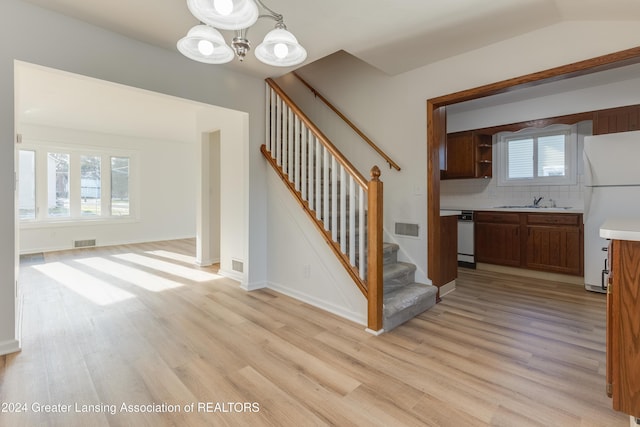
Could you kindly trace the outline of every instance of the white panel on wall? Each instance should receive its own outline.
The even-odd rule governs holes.
[[[267,212],[269,236],[268,250],[269,258],[269,287],[323,309],[366,326],[367,314],[367,303],[366,299],[329,247],[313,224],[274,171],[269,171],[267,182],[270,195]]]

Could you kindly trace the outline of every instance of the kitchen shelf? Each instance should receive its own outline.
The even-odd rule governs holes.
[[[446,169],[441,171],[441,179],[488,178],[492,176],[492,170],[491,166],[492,162],[492,136],[488,134],[483,134],[473,131],[462,131],[464,132],[451,133],[447,135],[447,140],[445,154]]]

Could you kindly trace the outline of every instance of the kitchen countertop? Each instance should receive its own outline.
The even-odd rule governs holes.
[[[640,219],[636,218],[612,218],[606,220],[600,228],[600,237],[607,239],[623,240],[636,241],[640,241]]]
[[[460,210],[479,211],[491,211],[514,212],[522,212],[555,213],[582,213],[585,211],[581,208],[548,208],[544,207],[540,208],[515,207],[511,208],[478,206],[474,207],[472,206],[467,206],[463,208],[457,207],[446,206],[441,208],[441,212],[444,210],[455,210],[462,211]]]
[[[449,209],[441,209],[440,212],[440,216],[456,216],[461,214],[462,213],[461,210]]]

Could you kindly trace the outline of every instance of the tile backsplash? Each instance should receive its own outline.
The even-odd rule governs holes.
[[[534,198],[543,197],[540,203],[544,207],[553,202],[559,207],[569,206],[575,208],[582,209],[584,205],[583,192],[583,174],[578,174],[576,185],[530,186],[497,186],[497,178],[487,179],[473,179],[445,180],[441,181],[441,208],[448,208],[474,209],[495,207],[503,205],[518,205],[531,204]]]
[[[570,207],[578,209],[584,209],[584,175],[582,161],[582,155],[584,144],[584,137],[592,134],[592,121],[584,121],[577,124],[577,132],[576,185],[546,185],[498,186],[497,170],[498,164],[496,160],[497,153],[495,137],[494,138],[494,147],[493,178],[487,179],[473,179],[441,180],[441,194],[440,203],[442,208],[475,209],[495,207],[505,205],[525,205],[533,203],[534,198],[544,197],[540,202],[540,206],[551,206],[554,202],[557,207]]]

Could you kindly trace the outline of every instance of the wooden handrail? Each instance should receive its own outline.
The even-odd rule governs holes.
[[[261,151],[263,155],[271,165],[283,182],[287,187],[302,208],[308,215],[323,238],[337,257],[340,262],[354,281],[364,296],[368,298],[369,289],[367,283],[360,278],[357,270],[350,265],[348,260],[344,254],[340,251],[340,247],[333,241],[330,234],[325,229],[321,220],[317,219],[316,215],[312,212],[307,202],[303,200],[300,193],[289,180],[287,176],[283,173],[281,168],[273,158],[265,145],[261,145]]]
[[[383,328],[383,185],[380,179],[380,169],[376,165],[370,170],[371,180],[366,180],[315,125],[272,79],[266,79],[267,87],[267,145],[261,145],[261,152],[299,203],[367,300],[367,329],[379,334]],[[346,210],[337,211],[337,199],[333,205],[333,212],[329,212],[328,197],[337,197],[337,187],[333,187],[333,193],[329,195],[330,181],[320,181],[322,174],[318,168],[323,167],[325,180],[329,160],[341,164],[342,188],[340,206],[345,207],[348,192],[350,201],[355,202],[356,183],[360,186],[358,200],[360,205],[358,218],[353,210],[357,204],[352,203],[348,218]],[[311,199],[307,197],[305,175],[307,160],[310,168],[315,168],[315,192]],[[316,153],[324,161],[322,166],[314,159],[307,158],[306,143],[317,147]],[[300,137],[299,123],[315,136],[315,140]],[[360,241],[357,250],[355,223],[359,217],[359,229]],[[282,116],[286,111],[288,118],[288,132],[284,127]],[[344,173],[350,174],[348,190],[345,183]],[[295,117],[295,131],[291,129],[292,112]],[[335,228],[338,215],[340,215],[340,229]],[[320,154],[320,146],[324,147],[324,154]],[[294,144],[290,146],[290,138],[294,138]],[[351,228],[346,229],[347,220]],[[320,190],[324,186],[324,196]],[[281,107],[280,101],[287,105]],[[274,99],[279,103],[274,106]],[[308,186],[311,193],[312,184]],[[338,178],[333,174],[333,180]]]
[[[388,164],[390,168],[392,167],[399,171],[401,170],[400,166],[394,161],[365,134],[341,112],[314,88],[294,71],[293,75],[297,78],[318,98],[340,117],[345,123],[382,157],[383,157]]]
[[[367,188],[368,182],[363,176],[330,141],[320,130],[302,111],[291,99],[277,84],[273,79],[267,77],[266,81],[269,86],[289,105],[289,107],[312,132],[346,170],[349,174],[353,176],[356,181],[362,188]]]

